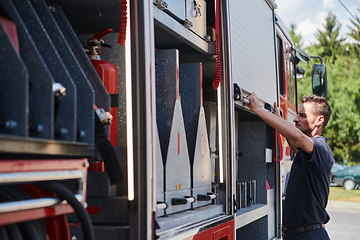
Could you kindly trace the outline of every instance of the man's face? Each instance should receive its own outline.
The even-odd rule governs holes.
[[[315,127],[315,123],[318,116],[314,113],[313,108],[313,104],[315,103],[310,102],[306,102],[302,104],[301,104],[298,111],[298,115],[294,118],[295,126],[305,134],[309,136],[311,136],[312,131]]]

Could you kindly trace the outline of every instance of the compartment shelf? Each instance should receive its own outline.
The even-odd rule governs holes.
[[[23,154],[46,155],[60,156],[83,157],[90,157],[94,156],[95,150],[95,145],[91,144],[77,142],[73,142],[49,140],[43,140],[35,138],[23,138],[12,136],[6,135],[0,135],[0,154]]]
[[[161,229],[157,230],[157,234],[162,235],[167,235],[167,230],[171,231],[175,228],[181,228],[194,227],[199,220],[203,223],[203,219],[215,219],[223,214],[223,206],[217,205],[216,206],[212,205],[202,207],[195,209],[173,214],[171,214],[167,217],[160,217],[156,219]]]
[[[155,38],[156,44],[165,47],[170,46],[173,48],[179,48],[189,46],[199,52],[203,54],[208,54],[211,47],[209,49],[209,44],[202,39],[194,33],[186,28],[174,19],[154,5],[153,6],[154,20],[156,29],[158,37]],[[166,36],[160,32],[159,34],[160,28],[164,31],[170,35]]]
[[[266,204],[255,204],[248,207],[244,208],[240,210],[236,213],[236,218],[235,222],[236,226],[235,225],[236,229],[240,228],[265,216],[268,215],[268,205]]]

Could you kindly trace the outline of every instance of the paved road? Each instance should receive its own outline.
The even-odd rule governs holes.
[[[360,240],[360,203],[345,202],[333,201],[329,201],[327,208],[327,210],[331,218],[329,222],[326,224],[326,228],[331,240]]]

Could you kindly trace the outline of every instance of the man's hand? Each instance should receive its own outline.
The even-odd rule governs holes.
[[[249,106],[251,111],[254,112],[258,109],[261,109],[258,97],[255,92],[253,92],[245,98],[250,101],[250,103],[246,105]]]
[[[276,116],[281,117],[280,108],[278,107],[276,102],[274,102],[273,107],[273,112]]]

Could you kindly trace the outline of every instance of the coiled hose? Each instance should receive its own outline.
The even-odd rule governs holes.
[[[43,219],[38,219],[40,220],[35,220],[17,223],[18,224],[12,224],[0,227],[0,239],[19,240],[46,240],[46,229]],[[14,186],[2,186],[0,190],[0,202],[8,202],[20,200],[26,200],[31,198],[27,194],[18,188]]]
[[[56,182],[42,182],[35,184],[38,186],[46,190],[53,192],[62,200],[66,200],[71,206],[74,210],[77,215],[79,220],[81,223],[83,235],[83,239],[90,240],[95,240],[95,237],[93,228],[91,220],[88,214],[81,203],[76,199],[72,191],[71,191],[66,187],[60,183]]]
[[[127,20],[127,0],[121,0],[121,15],[120,26],[118,40],[118,44],[123,45],[125,45],[126,40],[126,36]]]
[[[217,90],[219,86],[221,79],[221,61],[220,42],[220,0],[216,0],[216,7],[215,26],[216,46],[216,73],[214,77],[212,86],[214,90]]]

